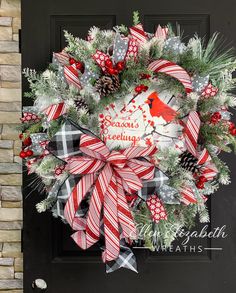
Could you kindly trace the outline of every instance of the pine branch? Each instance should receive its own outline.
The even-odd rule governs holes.
[[[133,25],[135,26],[139,24],[140,24],[140,22],[139,11],[134,11],[133,14]]]

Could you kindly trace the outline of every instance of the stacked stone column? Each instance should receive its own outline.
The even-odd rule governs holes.
[[[18,33],[21,25],[20,12],[20,0],[0,0],[0,292],[17,293],[23,292],[22,287],[22,279],[23,275],[22,270],[21,236],[22,218],[22,201],[21,186],[22,182],[21,173],[21,162],[18,156],[21,147],[21,143],[18,138],[18,131],[15,129],[21,116],[21,57],[19,53]]]

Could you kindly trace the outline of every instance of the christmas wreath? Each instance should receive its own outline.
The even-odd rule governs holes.
[[[200,222],[208,222],[209,218],[206,203],[209,196],[217,190],[220,184],[230,184],[229,168],[218,156],[221,151],[229,152],[236,147],[236,127],[230,120],[231,116],[230,107],[235,107],[236,101],[231,92],[234,86],[232,74],[236,67],[236,60],[231,49],[221,50],[222,41],[217,34],[213,35],[207,43],[196,35],[189,40],[187,44],[183,43],[180,35],[169,26],[164,27],[158,26],[154,34],[145,32],[136,11],[133,26],[129,28],[123,25],[114,27],[113,30],[101,30],[95,26],[90,29],[86,40],[74,37],[66,31],[65,36],[68,44],[61,52],[53,54],[53,59],[47,70],[40,74],[28,68],[23,71],[32,90],[24,95],[34,100],[33,106],[24,107],[22,121],[22,132],[20,136],[24,145],[19,157],[24,159],[29,174],[35,174],[36,178],[30,177],[36,188],[48,196],[35,206],[40,213],[50,209],[55,217],[59,217],[74,230],[72,237],[80,248],[87,249],[97,242],[102,251],[102,258],[106,265],[106,271],[111,272],[121,267],[137,270],[132,246],[142,245],[153,250],[161,243],[167,247],[174,241],[180,228],[189,227],[199,218]],[[140,233],[144,225],[153,233]]]

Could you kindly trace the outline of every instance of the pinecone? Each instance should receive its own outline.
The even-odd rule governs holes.
[[[105,75],[101,77],[96,81],[95,86],[96,89],[101,96],[104,96],[113,93],[119,89],[120,85],[119,77],[116,75]]]
[[[86,102],[83,98],[78,98],[78,99],[74,101],[76,108],[78,111],[82,109],[87,110],[88,113],[89,109],[89,108]]]
[[[191,152],[186,151],[180,155],[180,163],[181,167],[187,170],[192,172],[192,173],[196,172],[196,171],[198,168],[197,161],[199,160],[190,153]]]

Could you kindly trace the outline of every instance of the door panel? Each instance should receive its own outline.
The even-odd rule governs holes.
[[[186,252],[150,252],[144,249],[135,249],[139,270],[139,275],[123,269],[112,274],[106,275],[100,256],[100,251],[96,246],[87,251],[81,251],[70,238],[71,230],[58,219],[53,219],[50,213],[44,214],[37,214],[34,206],[42,197],[35,192],[28,197],[29,188],[25,188],[24,213],[24,284],[26,293],[32,292],[31,283],[35,278],[44,278],[48,285],[48,292],[93,292],[119,292],[123,290],[137,293],[150,290],[170,292],[174,290],[178,293],[196,292],[211,293],[232,292],[236,285],[234,274],[236,266],[236,257],[235,248],[236,240],[235,229],[236,217],[233,209],[236,205],[233,199],[233,193],[236,183],[220,190],[209,202],[212,223],[208,226],[208,231],[218,226],[227,225],[228,238],[224,239],[192,239]],[[139,9],[146,31],[153,32],[158,24],[177,23],[181,25],[186,40],[196,32],[207,39],[214,30],[221,31],[230,40],[232,45],[236,45],[236,39],[233,32],[236,26],[234,15],[236,6],[234,1],[227,0],[220,4],[214,3],[210,0],[186,1],[133,1],[129,0],[113,2],[106,0],[96,1],[56,0],[42,0],[37,2],[28,0],[23,0],[22,6],[23,24],[22,39],[23,67],[28,67],[43,70],[50,61],[53,51],[59,51],[66,46],[62,30],[66,30],[76,36],[85,37],[89,28],[94,25],[107,29],[122,23],[130,25],[132,21],[132,11]],[[200,245],[204,248],[222,247],[223,251],[204,250],[200,253],[189,248]],[[225,154],[225,159],[230,165],[233,179],[236,172],[231,156]],[[180,240],[174,243],[173,249],[182,244]],[[27,83],[23,79],[23,90],[27,90]],[[198,230],[202,230],[202,225],[198,224]],[[25,186],[30,182],[25,179]],[[25,104],[30,102],[25,100]]]

